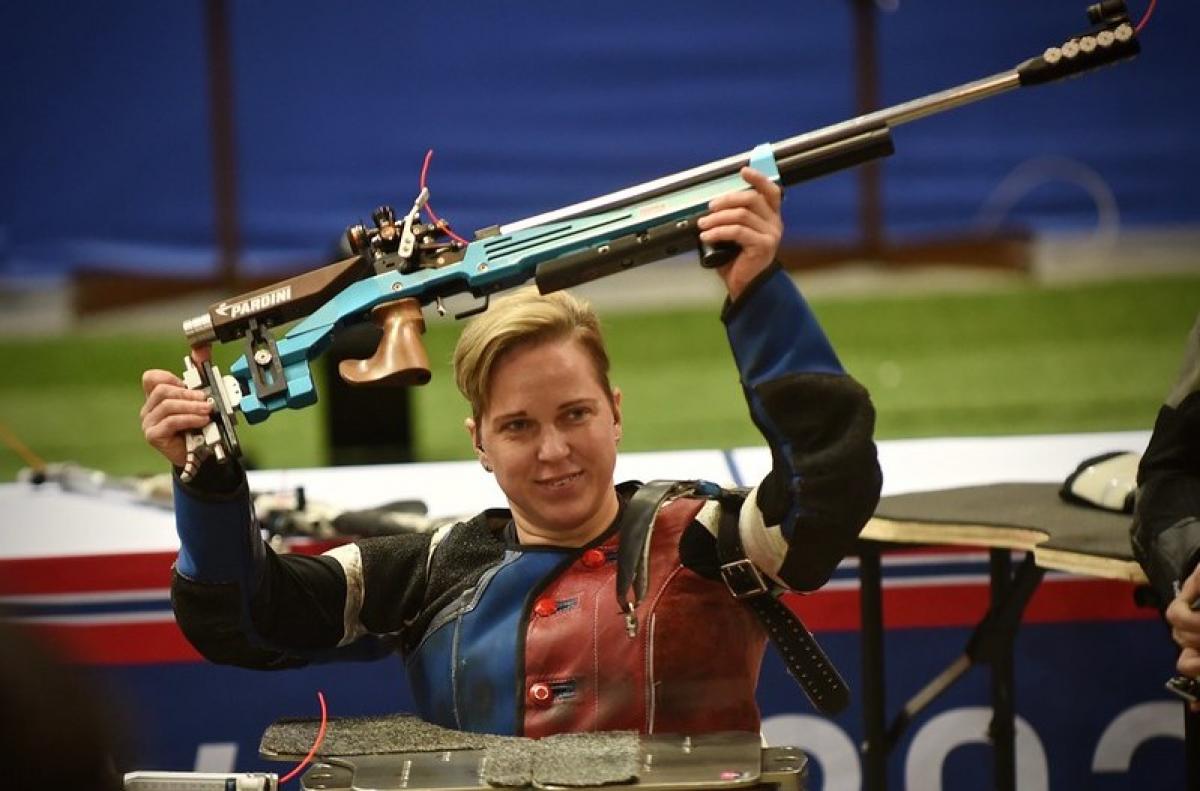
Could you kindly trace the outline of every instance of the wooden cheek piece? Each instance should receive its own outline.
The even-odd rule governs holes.
[[[340,362],[338,368],[341,378],[352,385],[420,386],[429,383],[431,376],[427,354],[421,340],[425,327],[419,301],[408,298],[379,305],[372,310],[372,321],[383,330],[383,335],[374,354],[366,360],[347,359]]]

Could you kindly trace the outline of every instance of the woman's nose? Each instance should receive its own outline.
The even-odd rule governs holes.
[[[561,459],[569,453],[569,445],[566,436],[555,428],[551,428],[543,432],[539,442],[538,457],[540,461],[551,461]]]

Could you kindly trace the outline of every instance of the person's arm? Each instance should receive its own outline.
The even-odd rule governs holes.
[[[882,480],[873,439],[874,411],[866,390],[845,372],[821,327],[789,277],[774,260],[782,233],[779,187],[749,169],[742,174],[754,189],[715,199],[711,213],[701,224],[704,242],[733,241],[742,247],[741,255],[720,272],[730,295],[722,314],[752,419],[770,446],[773,469],[750,494],[742,508],[739,529],[747,556],[775,581],[796,591],[820,588],[849,550],[877,504]]]
[[[207,464],[189,485],[175,478],[176,525],[181,544],[172,579],[171,598],[178,625],[195,648],[212,662],[258,668],[288,667],[305,664],[340,646],[347,632],[343,616],[347,594],[345,573],[335,556],[278,555],[263,541],[252,507],[244,473],[230,465]]]
[[[360,617],[366,595],[361,551],[357,545],[342,546],[320,556],[277,555],[263,540],[253,511],[245,475],[238,463],[204,464],[189,484],[178,478],[185,454],[181,431],[200,427],[208,417],[208,408],[198,393],[188,390],[180,379],[167,371],[149,371],[142,377],[146,400],[142,409],[143,431],[148,442],[174,465],[176,526],[181,545],[171,584],[172,603],[180,629],[199,652],[214,662],[260,668],[288,667],[328,658],[370,657],[384,652],[389,647],[371,638]],[[405,537],[387,558],[398,570],[406,566],[416,571],[401,577],[405,589],[387,591],[399,615],[420,605],[428,536]]]
[[[1134,553],[1144,569],[1162,607],[1177,597],[1178,587],[1200,563],[1200,393],[1194,393],[1176,407],[1165,405],[1161,408],[1148,446],[1139,464],[1138,485],[1131,536]]]
[[[877,506],[882,480],[873,439],[874,411],[866,390],[844,371],[817,321],[787,275],[778,266],[764,273],[726,310],[724,318],[752,418],[771,448],[772,469],[748,497],[741,513],[739,529],[748,557],[774,580],[794,590],[813,590],[825,583]]]
[[[1189,336],[1183,364],[1177,381],[1160,409],[1149,444],[1139,464],[1138,487],[1131,537],[1134,553],[1148,576],[1176,642],[1183,649],[1178,662],[1178,670],[1187,676],[1200,677],[1200,612],[1192,607],[1200,608],[1200,321],[1199,317]]]

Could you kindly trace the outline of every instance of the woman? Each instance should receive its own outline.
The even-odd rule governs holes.
[[[613,596],[622,515],[638,484],[614,485],[613,472],[622,430],[621,393],[608,382],[608,360],[594,314],[570,295],[524,293],[499,301],[464,331],[455,353],[456,379],[472,410],[466,429],[481,464],[495,475],[509,505],[433,533],[366,540],[314,557],[276,556],[259,538],[249,511],[244,474],[234,466],[207,466],[188,486],[176,481],[177,522],[182,544],[172,588],[177,620],[193,644],[210,660],[260,668],[290,667],[313,661],[403,653],[418,710],[430,722],[465,730],[534,736],[570,731],[632,729],[645,733],[759,729],[754,693],[766,638],[753,613],[732,597],[720,578],[713,537],[722,518],[734,519],[747,556],[777,589],[811,590],[824,583],[874,509],[880,485],[869,396],[845,371],[790,279],[773,263],[781,237],[780,190],[767,177],[745,168],[749,189],[716,198],[699,224],[705,243],[734,242],[742,249],[734,261],[717,270],[730,296],[722,313],[753,420],[772,448],[773,470],[743,501],[676,498],[653,516],[646,596],[634,613],[621,613]],[[205,424],[208,407],[168,371],[145,373],[143,426],[146,439],[179,469],[185,457],[179,432]]]

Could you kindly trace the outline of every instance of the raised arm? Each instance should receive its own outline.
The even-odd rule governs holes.
[[[142,376],[146,400],[142,410],[143,431],[148,443],[172,463],[176,471],[174,497],[180,548],[172,580],[172,603],[178,624],[195,649],[214,662],[258,668],[290,667],[328,658],[369,658],[388,651],[391,642],[370,637],[370,631],[391,632],[397,629],[369,629],[364,624],[363,550],[357,545],[342,546],[320,556],[278,555],[264,543],[253,510],[245,474],[237,463],[202,465],[191,484],[178,479],[184,460],[182,431],[202,425],[209,415],[202,397],[168,371],[148,371]],[[430,537],[413,534],[376,541],[365,554],[399,568],[407,564],[414,572],[397,576],[390,586],[376,585],[379,597],[395,602],[395,610],[379,618],[390,626],[391,616],[418,608],[424,584],[424,559]]]
[[[748,497],[739,518],[742,541],[749,558],[775,581],[793,590],[812,590],[822,585],[847,553],[878,502],[882,480],[873,439],[874,411],[866,390],[845,372],[813,313],[792,282],[774,260],[781,232],[778,187],[750,170],[742,174],[755,189],[714,200],[709,223],[722,229],[705,241],[737,241],[744,252],[721,273],[730,297],[722,314],[752,419],[771,448],[772,470]]]

